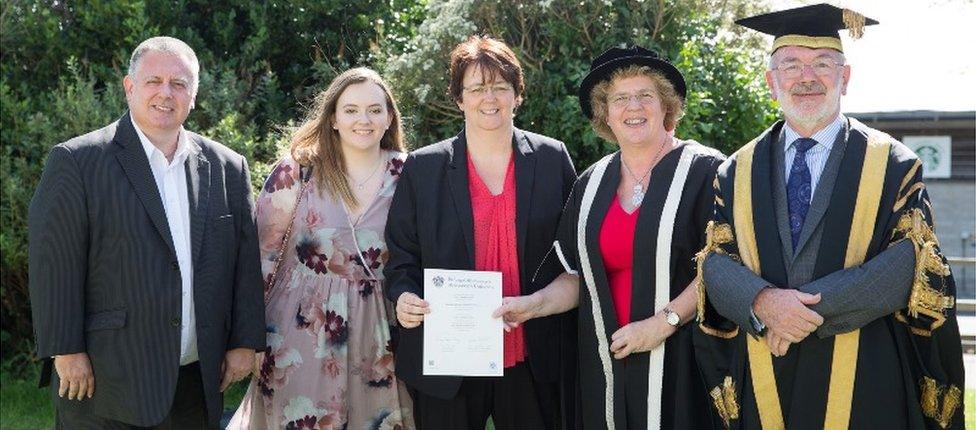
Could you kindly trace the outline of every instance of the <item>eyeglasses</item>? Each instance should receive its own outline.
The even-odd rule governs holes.
[[[787,78],[797,78],[801,76],[805,67],[810,66],[816,76],[828,76],[833,74],[836,68],[845,65],[832,59],[823,58],[815,60],[811,63],[805,63],[798,61],[787,61],[779,64],[775,68]]]
[[[483,97],[490,93],[494,94],[496,96],[504,96],[514,91],[514,88],[508,84],[497,84],[489,85],[480,84],[467,87],[463,89],[464,93],[476,97]]]
[[[618,108],[627,106],[634,97],[640,105],[646,106],[652,104],[657,96],[654,93],[649,91],[645,91],[640,93],[631,95],[622,93],[610,95],[608,98],[608,102],[613,106]]]

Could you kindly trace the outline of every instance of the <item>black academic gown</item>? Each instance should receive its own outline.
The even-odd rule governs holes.
[[[581,396],[581,424],[584,429],[645,429],[660,424],[661,429],[691,429],[710,428],[717,418],[710,410],[705,389],[695,364],[691,339],[693,326],[686,325],[665,341],[662,368],[652,365],[651,352],[635,353],[622,360],[614,359],[609,351],[612,334],[619,328],[599,247],[599,233],[620,182],[620,152],[608,156],[581,174],[561,217],[557,251],[568,271],[578,273],[580,277],[580,302],[578,311],[579,377]],[[639,321],[654,316],[658,270],[661,266],[670,280],[663,298],[665,304],[680,294],[696,276],[693,257],[704,243],[704,228],[713,211],[711,188],[715,170],[724,157],[715,150],[693,142],[686,142],[683,146],[666,154],[652,172],[646,196],[642,202],[634,239],[631,321]],[[659,248],[658,235],[669,233],[673,236]],[[583,217],[585,234],[579,235],[580,221]],[[669,199],[676,210],[665,210]],[[648,420],[658,421],[648,426]],[[648,414],[649,409],[660,412]]]
[[[903,310],[875,320],[853,332],[822,338],[812,334],[798,344],[785,357],[770,357],[763,340],[754,338],[720,315],[705,299],[699,303],[699,324],[695,332],[696,354],[712,398],[712,405],[732,428],[757,429],[881,428],[892,429],[963,428],[962,402],[963,374],[960,340],[954,307],[955,285],[933,232],[931,207],[921,179],[921,164],[912,151],[889,136],[853,120],[845,128],[847,146],[824,220],[824,230],[812,279],[860,264],[901,240],[911,240],[916,250],[917,267],[911,297]],[[702,260],[713,252],[723,253],[744,264],[774,286],[787,287],[787,278],[775,216],[770,177],[772,148],[783,125],[781,121],[732,156],[719,168],[715,185],[715,216],[708,229],[709,240],[700,256]],[[859,205],[869,210],[856,210]]]

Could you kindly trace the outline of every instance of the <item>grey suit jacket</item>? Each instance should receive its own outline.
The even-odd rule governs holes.
[[[96,386],[93,399],[80,401],[57,400],[59,408],[76,408],[85,413],[140,426],[158,424],[168,413],[174,397],[179,367],[181,311],[181,275],[164,209],[145,154],[128,114],[107,127],[54,146],[50,153],[29,210],[29,281],[37,353],[40,358],[86,351],[93,367]],[[239,347],[264,349],[264,312],[254,208],[246,159],[226,147],[188,131],[191,153],[185,163],[190,206],[193,290],[199,359],[209,417],[214,425],[222,410],[222,397],[219,392],[220,368],[226,350]],[[57,388],[56,372],[44,373],[53,377]]]
[[[816,280],[812,278],[824,228],[823,216],[826,212],[834,186],[853,186],[853,184],[835,184],[845,151],[849,126],[845,126],[838,135],[816,189],[795,252],[791,242],[784,173],[785,143],[781,132],[772,157],[773,203],[789,284],[781,287],[793,288],[812,294],[821,293],[821,302],[810,307],[826,319],[817,331],[818,336],[827,337],[860,328],[874,320],[904,307],[910,291],[915,259],[913,246],[905,241],[884,251],[862,265],[838,271]],[[711,254],[703,265],[703,275],[712,304],[722,314],[750,332],[756,334],[750,320],[753,301],[761,289],[772,285],[744,266],[722,254]]]

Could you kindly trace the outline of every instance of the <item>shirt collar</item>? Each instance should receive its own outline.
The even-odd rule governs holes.
[[[154,152],[159,152],[161,156],[166,157],[159,150],[148,138],[141,129],[134,119],[130,118],[130,119],[145,152],[147,159],[152,159]],[[173,163],[178,162],[182,164],[189,152],[189,146],[187,142],[187,134],[182,126],[181,127],[178,136],[177,147],[173,157]]]
[[[822,129],[813,134],[811,138],[817,141],[818,145],[810,149],[815,151],[817,147],[822,145],[823,148],[829,151],[832,147],[841,128],[846,120],[846,117],[842,114],[838,114],[834,121]],[[791,127],[787,121],[783,128],[785,148],[789,149],[797,139],[803,137]]]

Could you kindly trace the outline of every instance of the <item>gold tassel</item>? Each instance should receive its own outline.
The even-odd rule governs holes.
[[[864,16],[854,11],[847,9],[843,9],[843,20],[845,27],[849,30],[849,34],[852,39],[856,40],[862,37],[866,20]]]
[[[938,406],[939,388],[937,385],[935,380],[926,376],[921,380],[921,397],[920,401],[923,414],[927,417],[935,419],[936,417]]]
[[[704,321],[705,305],[705,287],[703,277],[703,264],[708,255],[714,252],[725,254],[725,252],[719,246],[723,244],[733,242],[733,234],[730,224],[717,224],[713,221],[709,221],[705,229],[706,235],[706,246],[694,256],[697,266],[697,289],[698,293],[697,302],[697,315],[699,323]]]
[[[960,405],[961,390],[957,387],[953,385],[950,385],[944,396],[941,410],[941,414],[937,421],[943,429],[948,428],[951,424],[952,419],[956,409]]]
[[[694,256],[697,268],[697,276],[694,281],[697,285],[696,317],[700,329],[708,335],[725,339],[731,339],[738,335],[738,326],[730,331],[724,331],[708,327],[705,323],[705,314],[706,294],[703,276],[703,264],[708,255],[714,252],[727,255],[734,260],[738,261],[739,257],[734,254],[727,254],[720,245],[733,242],[734,236],[730,224],[717,224],[710,220],[706,227],[706,246]]]
[[[726,428],[730,428],[730,418],[728,412],[725,407],[722,390],[720,386],[715,386],[710,392],[710,396],[712,397],[714,406],[715,406],[719,415],[722,419],[724,423]]]
[[[715,406],[724,423],[726,428],[730,428],[730,422],[739,418],[739,408],[737,402],[734,382],[730,376],[726,376],[722,384],[715,387],[709,392]]]
[[[735,387],[731,376],[726,376],[724,380],[722,391],[725,407],[730,420],[739,418],[739,409],[736,397]]]

